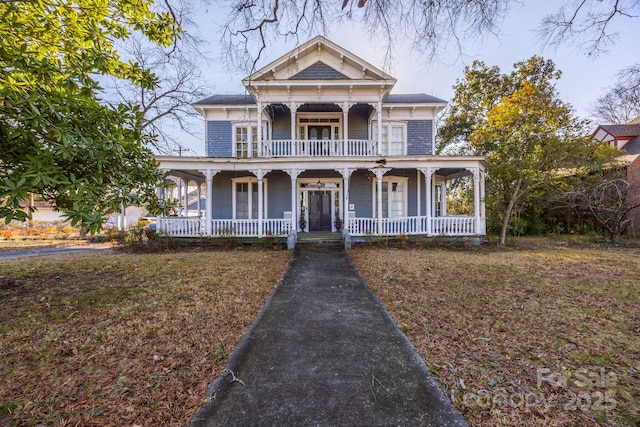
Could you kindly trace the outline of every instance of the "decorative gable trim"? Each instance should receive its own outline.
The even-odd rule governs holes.
[[[351,80],[376,80],[391,81],[395,83],[396,79],[371,64],[332,42],[322,36],[317,36],[257,71],[243,80],[246,85],[252,82],[271,80],[288,80],[319,61],[340,72]]]

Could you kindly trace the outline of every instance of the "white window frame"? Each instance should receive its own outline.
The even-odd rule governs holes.
[[[248,183],[248,219],[259,219],[257,217],[253,218],[253,198],[252,196],[254,191],[258,193],[258,181],[256,177],[251,177],[246,177],[231,178],[232,194],[232,219],[237,219],[237,207],[236,200],[237,196],[236,185],[238,183]],[[267,180],[266,178],[262,180],[263,184],[263,218],[267,218],[268,206]]]
[[[381,155],[395,155],[406,155],[407,151],[408,138],[407,133],[407,122],[399,121],[382,121],[382,128],[386,129],[387,140],[386,145],[386,150],[383,150],[383,143],[381,139],[379,139],[377,134],[378,132],[377,120],[372,120],[370,128],[371,130],[370,134],[372,140],[378,140],[381,145]],[[391,149],[390,139],[393,131],[391,130],[394,128],[402,128],[402,134],[403,138],[402,145],[402,152],[399,154],[390,154],[390,147]]]
[[[401,183],[404,189],[403,194],[403,200],[402,200],[404,215],[403,217],[408,217],[408,196],[409,188],[408,186],[409,178],[407,177],[389,176],[383,176],[382,181],[383,183],[387,183],[387,193],[394,183]],[[377,205],[378,201],[377,194],[377,180],[373,180],[372,185],[372,198],[373,202],[372,204],[373,208],[372,217],[377,218]],[[391,216],[392,208],[392,204],[388,202],[390,201],[389,195],[387,195],[387,208],[386,217],[383,209],[383,217],[388,218],[395,218]]]
[[[331,128],[330,140],[341,140],[343,131],[342,113],[326,112],[325,113],[319,112],[315,113],[311,112],[311,113],[296,113],[297,135],[298,140],[310,140],[308,126],[327,126]],[[337,122],[305,122],[308,120],[312,120],[314,119],[337,119]]]
[[[232,137],[233,143],[233,157],[242,158],[249,158],[249,143],[251,143],[252,153],[252,157],[258,157],[258,143],[257,139],[258,135],[257,132],[258,124],[254,122],[238,122],[233,124],[233,133]],[[238,152],[237,129],[242,129],[246,129],[247,135],[247,156],[240,156]],[[270,129],[268,121],[263,121],[262,126],[263,130],[262,135],[264,141]]]

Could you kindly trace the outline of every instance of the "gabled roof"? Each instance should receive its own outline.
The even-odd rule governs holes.
[[[441,99],[434,96],[422,93],[417,94],[389,94],[384,101],[386,103],[406,104],[427,103],[429,104],[434,103],[447,103],[447,101]]]
[[[201,100],[194,103],[191,105],[254,105],[256,104],[255,100],[252,95],[248,94],[220,94],[214,95]]]
[[[245,84],[258,81],[274,81],[299,80],[301,73],[305,71],[309,73],[314,70],[308,70],[312,67],[318,68],[318,61],[326,72],[330,70],[330,76],[342,75],[349,80],[376,80],[391,81],[395,83],[396,79],[364,60],[320,35],[310,40],[265,66],[244,79]]]
[[[253,96],[249,94],[217,94],[198,101],[191,105],[255,105],[256,102]],[[445,104],[448,102],[434,96],[429,95],[422,93],[417,94],[389,94],[384,102],[388,104],[426,104],[441,103]]]
[[[624,145],[623,149],[629,154],[640,154],[640,136],[636,136],[635,138],[631,140],[626,144]]]
[[[598,127],[611,135],[615,137],[623,137],[621,136],[634,137],[640,135],[640,124],[626,124],[622,125],[601,125]]]
[[[314,64],[293,76],[290,80],[348,80],[349,78],[340,72],[334,69],[320,61],[319,61]]]

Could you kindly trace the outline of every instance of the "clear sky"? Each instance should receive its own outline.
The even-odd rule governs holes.
[[[504,74],[511,71],[514,63],[527,59],[533,55],[539,55],[552,60],[563,73],[557,87],[563,100],[573,105],[579,117],[590,118],[593,103],[615,79],[617,72],[640,61],[640,18],[618,18],[612,28],[620,33],[619,41],[607,52],[596,57],[589,57],[574,47],[565,45],[557,49],[544,49],[539,41],[535,31],[544,16],[556,11],[561,2],[554,0],[537,0],[514,5],[503,23],[498,37],[488,36],[483,40],[463,44],[463,50],[465,55],[461,57],[452,45],[451,52],[443,52],[438,60],[429,62],[408,48],[409,43],[394,46],[395,58],[391,68],[385,70],[398,79],[393,93],[427,93],[448,100],[453,96],[453,84],[462,76],[463,68],[476,59],[484,61],[488,66],[498,65]],[[208,56],[214,59],[201,70],[210,85],[210,94],[243,93],[241,81],[247,73],[227,70],[217,59],[221,53],[219,49],[220,25],[224,20],[228,11],[217,6],[212,5],[202,8],[197,15],[197,23],[203,37],[207,40]],[[384,70],[384,51],[375,42],[369,39],[367,33],[355,25],[347,27],[330,28],[325,37]],[[263,66],[296,47],[295,42],[282,40],[267,48],[258,67]],[[204,155],[204,124],[200,124],[201,139],[185,134],[180,136],[183,144],[192,150],[188,155]],[[303,42],[317,34],[299,38]]]

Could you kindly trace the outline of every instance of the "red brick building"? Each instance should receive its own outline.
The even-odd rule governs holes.
[[[596,140],[607,143],[617,148],[621,151],[620,159],[623,162],[625,171],[625,178],[631,185],[628,196],[630,204],[636,204],[640,203],[640,117],[627,124],[621,125],[601,125],[594,131],[593,135]],[[629,215],[632,222],[627,231],[627,233],[636,237],[640,236],[640,208],[635,208]]]

